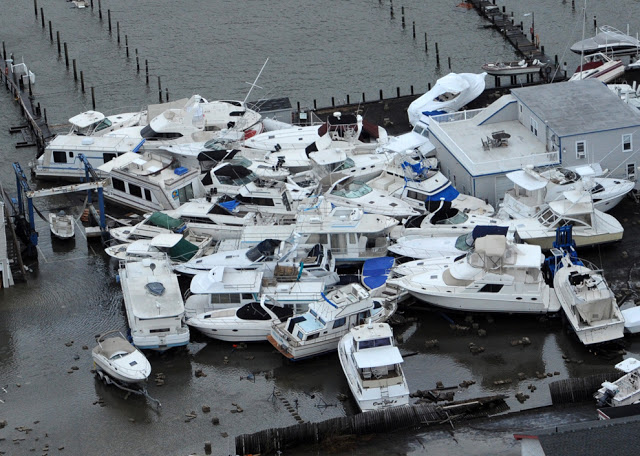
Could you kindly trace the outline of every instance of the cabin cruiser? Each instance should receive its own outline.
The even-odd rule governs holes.
[[[188,318],[214,310],[236,307],[255,302],[260,302],[263,295],[285,306],[292,306],[297,309],[305,309],[308,304],[319,299],[328,286],[323,277],[317,277],[303,271],[304,277],[298,278],[299,268],[278,265],[274,269],[272,277],[265,277],[265,272],[254,269],[238,270],[218,265],[209,271],[196,274],[192,278],[189,289],[185,295],[185,314]]]
[[[433,88],[412,102],[407,110],[410,124],[415,125],[423,116],[427,117],[457,111],[476,98],[481,94],[485,87],[485,77],[487,73],[480,74],[466,73],[450,73],[437,80]]]
[[[75,233],[75,221],[72,215],[64,213],[66,212],[62,210],[57,213],[52,212],[48,214],[48,218],[50,230],[53,236],[60,239],[70,239],[74,237]]]
[[[448,201],[441,201],[439,208],[433,212],[409,218],[402,226],[395,227],[391,232],[391,239],[398,239],[404,236],[419,236],[430,237],[455,236],[471,232],[477,225],[490,226],[503,226],[505,222],[496,218],[483,215],[472,214],[452,207],[452,203]]]
[[[339,174],[336,176],[330,175],[320,181],[323,183],[323,193],[327,201],[337,206],[361,208],[366,212],[374,214],[379,214],[399,218],[409,217],[420,214],[407,203],[397,198],[390,196],[388,192],[384,192],[373,189],[364,182],[352,176],[342,176]],[[337,176],[338,180],[332,182]]]
[[[615,217],[595,209],[590,193],[576,190],[564,192],[564,199],[549,202],[547,208],[534,217],[514,220],[510,224],[515,230],[516,239],[531,244],[536,244],[547,250],[552,248],[556,235],[557,228],[568,225],[572,226],[573,239],[578,247],[583,246],[589,246],[622,240],[624,229]]]
[[[162,212],[155,212],[144,216],[143,220],[132,226],[128,226],[114,227],[109,229],[109,233],[111,237],[121,243],[130,243],[139,239],[150,239],[162,233],[183,233],[188,229],[184,221],[170,216]]]
[[[386,321],[395,311],[395,306],[391,305],[383,306],[383,302],[372,297],[361,285],[352,283],[338,288],[328,293],[315,302],[309,304],[309,308],[306,313],[290,317],[286,322],[273,325],[268,340],[280,353],[288,359],[294,361],[335,351],[341,338],[347,333],[352,326],[361,324],[369,320],[373,323]]]
[[[606,405],[614,407],[634,404],[640,402],[640,361],[634,358],[628,358],[615,365],[616,370],[623,372],[623,376],[612,382],[607,381],[602,383],[602,387],[594,395],[598,406],[602,406]]]
[[[108,335],[119,331],[111,331],[96,337],[97,346],[92,349],[92,358],[96,367],[96,372],[100,377],[107,376],[119,382],[124,385],[138,385],[145,382],[151,374],[151,366],[144,354],[127,341],[123,335],[108,337]]]
[[[614,59],[605,54],[600,52],[595,53],[584,56],[582,64],[578,66],[574,74],[570,77],[569,81],[588,79],[596,79],[606,84],[615,80],[623,75],[625,71],[625,67],[622,61],[618,59]]]
[[[475,312],[534,313],[541,314],[558,311],[561,307],[555,294],[545,282],[541,268],[544,260],[540,247],[535,245],[514,244],[501,235],[488,235],[476,240],[474,249],[468,252],[466,256],[451,263],[443,261],[439,264],[434,260],[430,268],[424,271],[398,278],[388,280],[388,282],[406,290],[418,300],[448,309]]]
[[[338,345],[338,352],[340,363],[350,389],[359,407],[362,412],[381,410],[391,407],[408,405],[410,393],[402,367],[404,361],[400,352],[394,341],[392,329],[387,323],[370,323],[353,327],[341,339]]]
[[[104,188],[105,198],[120,205],[144,212],[157,211],[177,208],[182,204],[194,198],[203,198],[206,194],[205,188],[201,183],[198,169],[183,167],[173,158],[147,152],[140,154],[130,152],[118,157],[99,167],[100,170],[108,174],[111,178],[111,185]]]
[[[388,232],[399,222],[395,219],[387,216],[365,213],[362,209],[354,208],[332,207],[330,203],[322,198],[318,198],[318,202],[312,206],[304,208],[300,207],[295,222],[291,223],[246,226],[239,239],[223,241],[219,247],[219,251],[234,250],[255,245],[267,238],[284,240],[290,237],[294,232],[299,235],[298,242],[299,247],[303,249],[310,249],[318,243],[327,246],[338,264],[358,264],[369,258],[385,256],[389,245]]]
[[[105,252],[111,257],[120,260],[129,260],[135,258],[152,258],[167,255],[174,265],[178,265],[200,257],[207,254],[212,248],[211,246],[212,240],[211,236],[196,235],[187,231],[186,235],[174,233],[167,233],[159,234],[150,239],[140,239],[130,243],[116,244],[105,248]]]
[[[624,179],[594,177],[595,173],[594,167],[586,166],[574,170],[563,168],[555,168],[537,173],[531,167],[509,173],[505,176],[514,183],[514,188],[506,192],[498,217],[504,219],[514,219],[530,217],[534,217],[548,207],[547,202],[564,199],[564,192],[571,190],[584,190],[591,193],[595,209],[605,212],[616,206],[628,192],[634,188],[635,183]]]
[[[294,307],[265,303],[265,295],[260,303],[252,302],[239,307],[215,310],[196,315],[186,320],[187,324],[209,337],[220,340],[232,342],[251,342],[266,341],[271,331],[272,324],[281,323],[294,314]]]
[[[625,55],[638,54],[640,47],[640,40],[622,32],[611,26],[604,25],[598,28],[600,30],[595,36],[578,41],[570,47],[571,51],[578,54],[591,54],[601,52],[610,55]]]
[[[397,239],[395,244],[393,244],[389,247],[389,251],[399,256],[403,257],[419,259],[427,259],[450,256],[456,257],[465,254],[473,248],[476,239],[490,234],[506,236],[509,228],[508,226],[498,226],[492,225],[488,226],[476,225],[473,230],[465,234],[450,237],[438,236],[429,237],[425,236],[415,235],[404,236]]]
[[[587,267],[582,261],[558,252],[557,256],[553,281],[555,291],[567,319],[581,342],[585,345],[589,345],[607,342],[620,339],[624,336],[624,319],[619,308],[614,294],[605,280],[601,271],[592,266]]]
[[[172,272],[170,260],[166,256],[154,258],[145,258],[140,261],[121,261],[119,269],[119,278],[122,289],[126,312],[133,344],[140,349],[150,349],[163,351],[173,347],[183,346],[189,344],[189,328],[184,324],[183,317],[185,309],[176,274]]]
[[[142,122],[146,122],[146,111],[132,112],[122,113],[110,116],[106,116],[100,112],[89,110],[76,115],[70,118],[69,121],[71,128],[68,135],[91,136],[102,136],[122,128],[139,125]]]
[[[460,194],[453,186],[451,182],[437,169],[437,160],[433,158],[413,157],[403,154],[397,154],[380,175],[366,183],[373,189],[387,193],[409,204],[416,210],[422,213],[436,210],[443,200],[451,203],[452,208],[472,214],[491,216],[494,211],[493,207],[482,200],[472,196]]]

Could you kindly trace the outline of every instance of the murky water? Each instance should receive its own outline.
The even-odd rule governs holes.
[[[204,441],[212,441],[215,455],[234,453],[233,436],[270,427],[291,425],[297,422],[272,395],[277,387],[307,422],[355,413],[354,401],[339,402],[337,395],[350,395],[336,356],[331,355],[297,364],[287,363],[266,344],[253,344],[244,349],[195,336],[188,349],[150,356],[153,372],[167,375],[163,387],[150,382],[149,393],[164,404],[159,412],[139,397],[123,398],[124,394],[94,380],[89,350],[94,346],[94,335],[110,329],[127,329],[120,288],[115,281],[116,267],[95,243],[87,242],[80,233],[72,243],[51,242],[46,223],[38,219],[39,263],[30,263],[28,282],[0,292],[0,387],[0,420],[7,419],[9,425],[0,431],[0,450],[10,454],[41,454],[45,445],[62,454],[186,454],[202,451]],[[452,70],[476,72],[486,60],[514,58],[513,50],[472,11],[456,8],[453,1],[404,1],[407,29],[401,29],[401,2],[395,4],[395,19],[390,19],[389,2],[319,0],[308,4],[287,0],[278,3],[259,1],[102,1],[103,22],[95,10],[74,10],[61,0],[39,0],[39,5],[68,46],[70,56],[84,73],[86,87],[95,86],[97,109],[110,113],[157,102],[157,76],[174,100],[197,92],[208,98],[243,98],[266,58],[270,59],[250,99],[290,96],[293,104],[324,106],[347,96],[377,98],[379,89],[390,95],[398,87],[406,94],[412,84],[418,92],[447,72],[446,59],[451,56]],[[404,315],[418,320],[395,329],[407,356],[405,370],[412,391],[433,388],[438,380],[451,387],[469,379],[477,383],[456,393],[456,399],[507,393],[512,409],[548,404],[547,383],[556,379],[609,370],[614,361],[591,354],[564,331],[558,318],[541,322],[530,317],[473,317],[488,337],[456,333],[440,311],[409,310]],[[37,76],[35,91],[52,124],[64,124],[70,116],[91,107],[90,91],[83,95],[53,43],[34,15],[31,1],[3,3],[0,19],[0,37],[18,61],[22,56]],[[402,433],[337,449],[343,454],[373,454],[383,450],[397,454],[466,454],[517,453],[517,447],[505,430],[518,425],[507,422],[497,431],[469,427],[456,433],[456,441],[446,432],[418,435]],[[577,57],[564,51],[581,36],[580,11],[572,11],[570,2],[539,0],[527,3],[498,0],[528,27],[530,10],[536,14],[536,29],[548,53],[577,66]],[[583,253],[603,267],[618,290],[635,286],[639,208],[629,201],[614,212],[627,226],[624,243]],[[22,123],[17,107],[5,93],[0,95],[0,178],[7,191],[16,192],[11,162],[19,161],[25,170],[35,151],[15,148],[8,127]],[[606,24],[638,30],[638,3],[618,0],[590,5],[588,29],[595,13],[599,24]],[[42,199],[35,203],[42,212],[80,207],[82,197]],[[512,394],[525,390],[529,382],[539,387],[523,407]],[[470,342],[486,347],[484,352],[473,356],[467,347]],[[511,346],[509,341],[529,336],[530,346]],[[144,59],[149,59],[151,83],[145,86]],[[442,67],[436,70],[434,43],[438,42]],[[439,348],[426,349],[424,340],[439,339]],[[137,75],[134,51],[137,47],[143,71]],[[640,353],[639,342],[630,340],[628,352]],[[111,9],[113,33],[108,34],[107,9]],[[545,427],[550,420],[532,420],[530,426]],[[465,323],[465,315],[447,314],[457,323]],[[559,373],[539,381],[535,372]],[[125,58],[124,35],[128,38],[131,58]],[[494,381],[511,378],[513,383],[496,387]],[[116,22],[120,22],[121,46],[117,45]],[[428,32],[429,52],[424,53],[424,32]],[[528,380],[517,382],[517,372],[524,372]],[[234,403],[243,408],[243,413],[231,413]],[[27,434],[14,429],[20,426],[34,429]],[[201,413],[202,404],[211,406],[210,414]],[[563,355],[583,363],[565,363]],[[416,23],[417,39],[412,38],[412,22]],[[218,426],[211,425],[212,416],[221,419]],[[628,251],[628,258],[620,263],[622,251]],[[192,410],[198,418],[185,421]],[[307,450],[325,454],[328,448]],[[195,377],[197,369],[207,376]]]

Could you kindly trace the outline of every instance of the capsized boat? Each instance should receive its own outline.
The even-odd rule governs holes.
[[[126,385],[130,385],[139,384],[147,380],[151,372],[151,366],[145,355],[128,342],[122,334],[110,337],[105,336],[118,332],[117,330],[108,332],[98,336],[96,339],[98,345],[92,349],[92,357],[98,371]]]
[[[475,312],[534,313],[540,314],[559,311],[560,305],[557,298],[545,281],[542,269],[544,259],[540,246],[516,244],[499,235],[489,235],[476,240],[474,249],[468,252],[464,258],[439,262],[431,260],[431,265],[418,273],[388,280],[389,283],[406,290],[418,300],[448,309]]]
[[[432,116],[457,111],[476,98],[481,94],[485,87],[485,77],[487,73],[484,72],[480,74],[466,73],[450,73],[437,80],[433,88],[412,102],[407,110],[410,124],[415,126],[422,116]]]
[[[384,409],[397,406],[408,405],[410,391],[402,368],[403,358],[398,348],[395,344],[391,327],[386,323],[368,323],[351,328],[341,339],[338,346],[339,359],[350,389],[359,407],[362,412]]]
[[[268,340],[280,353],[288,359],[295,361],[335,351],[341,338],[347,333],[352,326],[365,323],[369,318],[374,323],[386,321],[396,310],[396,305],[392,302],[375,299],[360,285],[353,283],[338,288],[329,292],[319,300],[309,304],[309,310],[303,314],[290,317],[286,322],[273,325]]]
[[[624,373],[623,376],[612,382],[606,381],[602,383],[602,387],[594,395],[598,406],[608,405],[613,407],[633,404],[640,401],[640,361],[634,358],[628,358],[614,365],[616,369]]]
[[[585,345],[589,345],[607,342],[620,339],[624,336],[624,319],[618,306],[614,293],[609,287],[601,271],[591,266],[587,267],[582,260],[572,259],[567,253],[559,257],[559,262],[556,266],[553,282],[555,291],[564,312],[573,329],[581,342]]]
[[[73,216],[69,214],[66,214],[64,210],[62,210],[57,213],[49,213],[48,216],[49,225],[52,235],[60,239],[69,239],[74,237],[75,233],[75,222]]]

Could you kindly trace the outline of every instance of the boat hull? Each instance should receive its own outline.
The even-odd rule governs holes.
[[[577,247],[583,247],[592,246],[616,242],[621,240],[623,236],[623,232],[615,233],[608,233],[590,236],[581,236],[574,231],[573,234],[573,239],[575,242]],[[539,245],[544,250],[548,250],[552,248],[555,240],[555,231],[548,234],[549,235],[526,237],[520,236],[522,240],[528,244]]]
[[[133,345],[140,349],[146,349],[160,351],[164,351],[175,347],[184,346],[189,343],[189,333],[188,328],[184,328],[183,332],[176,334],[171,334],[164,336],[149,335],[141,336],[132,335],[132,341]]]

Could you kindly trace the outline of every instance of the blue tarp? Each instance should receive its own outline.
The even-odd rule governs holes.
[[[433,195],[427,197],[426,201],[439,201],[443,199],[446,201],[452,201],[457,198],[460,193],[451,185],[443,190]]]
[[[364,285],[370,289],[375,289],[385,284],[389,273],[395,262],[395,257],[382,257],[380,258],[375,258],[367,260],[364,263],[362,273]]]
[[[438,110],[434,111],[423,111],[422,114],[426,116],[434,116],[444,114],[446,114],[446,111]]]
[[[491,226],[479,225],[473,228],[472,235],[473,239],[477,239],[489,235],[502,235],[506,236],[508,231],[508,227],[504,226]]]
[[[226,209],[230,212],[232,212],[239,204],[239,202],[235,200],[229,200],[231,201],[221,202],[219,204],[220,206]]]

